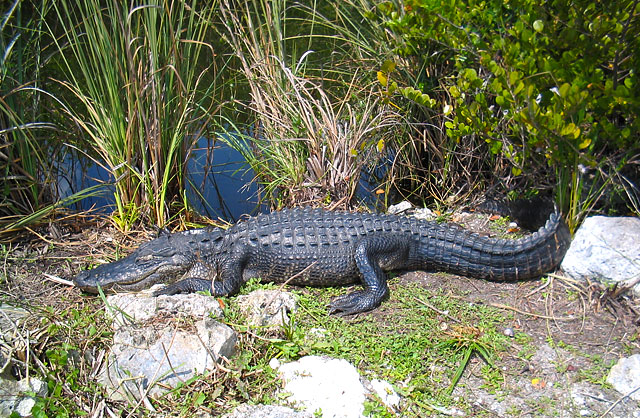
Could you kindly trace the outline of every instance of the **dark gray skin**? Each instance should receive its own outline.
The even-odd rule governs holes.
[[[331,212],[319,209],[292,209],[259,216],[237,224],[225,231],[217,228],[195,230],[163,235],[142,245],[128,257],[79,274],[75,280],[77,286],[88,292],[96,292],[98,284],[103,290],[137,291],[158,283],[168,284],[156,295],[200,291],[208,291],[215,296],[234,295],[247,280],[257,277],[266,282],[286,282],[301,286],[340,286],[362,283],[363,289],[335,298],[330,305],[331,312],[346,315],[367,311],[378,307],[388,294],[386,270],[415,270],[442,271],[475,278],[501,281],[535,278],[557,267],[569,246],[570,234],[559,213],[554,212],[544,226],[534,233],[518,240],[494,239],[471,233],[459,227],[394,215]]]

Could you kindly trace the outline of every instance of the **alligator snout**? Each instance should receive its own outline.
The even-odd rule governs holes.
[[[102,266],[98,266],[95,270],[86,270],[80,271],[77,275],[74,280],[75,285],[82,290],[89,293],[98,293],[98,286],[100,286],[104,291],[112,287],[113,281],[108,279],[108,277],[101,275],[100,272]]]
[[[91,275],[90,271],[84,270],[78,273],[74,280],[75,285],[82,290],[88,292],[93,293],[97,293],[97,286],[95,281],[90,280]]]

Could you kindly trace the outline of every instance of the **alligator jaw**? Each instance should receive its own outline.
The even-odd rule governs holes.
[[[189,266],[182,257],[172,257],[168,260],[152,260],[142,263],[136,258],[135,253],[130,256],[113,263],[100,265],[94,269],[82,271],[77,275],[74,281],[76,286],[87,293],[98,293],[98,286],[104,291],[110,290],[135,291],[143,290],[157,283],[169,283],[178,279],[188,270]]]
[[[100,265],[94,269],[80,272],[74,280],[77,287],[89,293],[98,293],[98,287],[107,290],[137,291],[145,289],[157,283],[170,284],[180,279],[197,263],[199,254],[203,252],[207,254],[213,252],[213,248],[219,246],[223,235],[219,229],[197,229],[170,234],[161,234],[155,239],[145,243],[128,256],[112,263]]]

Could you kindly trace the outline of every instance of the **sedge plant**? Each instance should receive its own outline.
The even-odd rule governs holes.
[[[127,229],[134,220],[139,219],[161,226],[167,224],[173,216],[185,210],[188,203],[183,198],[187,162],[191,151],[214,112],[215,98],[215,53],[209,41],[210,31],[209,23],[216,10],[215,3],[203,5],[184,0],[155,0],[139,5],[128,2],[90,0],[79,3],[64,0],[54,4],[59,26],[49,28],[59,52],[57,60],[63,74],[57,81],[66,91],[60,99],[64,104],[64,111],[86,141],[87,155],[110,172],[115,185],[116,221],[121,228]]]
[[[0,207],[0,235],[4,238],[5,234],[38,221],[52,213],[58,205],[53,202],[54,197],[50,185],[55,181],[55,171],[50,157],[53,147],[43,139],[43,133],[50,133],[55,127],[44,120],[42,113],[41,74],[40,52],[42,45],[42,28],[46,12],[50,6],[46,0],[39,2],[37,12],[33,12],[32,8],[16,0],[2,7],[0,22],[0,176],[1,180]]]

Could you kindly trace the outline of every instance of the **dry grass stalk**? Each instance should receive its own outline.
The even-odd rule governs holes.
[[[283,52],[282,28],[278,28],[278,11],[270,10],[264,14],[265,22],[255,22],[246,2],[243,7],[245,19],[241,24],[238,9],[233,13],[228,1],[223,1],[220,8],[227,23],[226,33],[227,39],[234,48],[251,91],[251,101],[248,107],[255,114],[259,128],[252,139],[248,160],[270,194],[279,194],[285,205],[313,204],[330,202],[332,207],[348,207],[352,201],[358,186],[363,167],[374,160],[390,137],[392,128],[396,125],[397,116],[378,102],[369,89],[356,89],[358,77],[356,72],[343,98],[334,102],[319,84],[297,74],[309,52],[304,54],[293,69],[287,66]],[[356,107],[350,103],[350,97],[364,97]],[[263,7],[271,8],[267,2]]]

